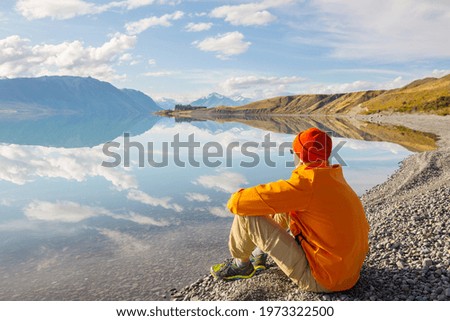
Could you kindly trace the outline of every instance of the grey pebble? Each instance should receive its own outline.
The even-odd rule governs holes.
[[[450,288],[447,288],[444,293],[446,295],[444,296],[450,297]]]
[[[422,263],[422,265],[424,268],[427,267],[431,267],[433,263],[434,262],[430,259],[424,259]]]

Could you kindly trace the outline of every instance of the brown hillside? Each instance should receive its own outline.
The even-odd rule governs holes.
[[[438,78],[429,77],[427,78],[416,80],[405,86],[400,89],[411,89],[420,86],[429,82],[436,81],[437,79]]]
[[[320,112],[328,114],[333,113],[357,114],[362,104],[379,95],[385,92],[380,90],[378,91],[366,91],[362,92],[348,93],[342,96],[338,99],[329,104],[326,105]]]
[[[427,113],[442,115],[450,114],[450,75],[440,78],[426,78],[415,81],[401,88],[386,91],[380,90],[335,94],[301,95],[277,97],[265,100],[254,102],[243,106],[235,107],[223,107],[211,108],[204,112],[216,114],[326,114],[367,114],[379,112]],[[196,114],[195,110],[192,115]]]
[[[434,78],[428,78],[414,82],[404,87],[388,91],[370,100],[363,104],[366,109],[367,113],[371,113],[384,111],[412,113],[413,112],[432,113],[442,115],[450,114],[450,75],[438,79]]]
[[[217,107],[214,111],[222,113],[276,113],[307,113],[307,109],[316,108],[315,106],[328,103],[332,95],[299,95],[297,96],[283,96],[255,102],[243,106],[235,107]]]

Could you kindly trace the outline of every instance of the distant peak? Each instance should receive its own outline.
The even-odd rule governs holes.
[[[244,97],[240,95],[237,95],[233,96],[230,98],[236,101],[247,101],[251,99]]]
[[[216,92],[212,92],[214,93],[211,93],[207,96],[203,98],[210,98],[214,97],[219,98],[225,98],[225,96],[218,93]]]

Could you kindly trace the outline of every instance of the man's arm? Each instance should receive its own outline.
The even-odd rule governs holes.
[[[289,181],[281,180],[280,181],[259,185],[249,188],[240,190],[233,194],[230,198],[227,205],[228,209],[233,213],[239,215],[248,216],[269,215],[284,212],[288,212],[292,210],[300,210],[304,208],[308,205],[311,193],[310,189],[292,185]]]

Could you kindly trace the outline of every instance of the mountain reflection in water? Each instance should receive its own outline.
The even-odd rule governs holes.
[[[399,145],[387,142],[391,138],[410,136],[422,146],[432,146],[434,140],[425,134],[402,129],[346,120],[293,118],[227,120],[183,122],[149,116],[127,119],[103,119],[63,116],[50,118],[0,121],[0,300],[162,300],[167,290],[185,285],[208,272],[209,265],[228,257],[227,240],[232,217],[225,208],[229,195],[239,188],[289,177],[292,167],[286,166],[293,156],[286,150],[272,149],[269,156],[276,166],[263,162],[265,155],[261,143],[266,135],[279,146],[286,141],[288,145],[298,131],[314,126],[333,132],[335,145],[343,145],[338,154],[345,162],[344,171],[347,179],[359,194],[381,182],[397,168],[399,162],[412,152]],[[162,157],[162,144],[173,142],[176,135],[185,143],[192,134],[200,145],[191,156],[182,148],[177,156],[186,162],[186,167],[175,166],[173,149],[168,149],[169,165],[164,167],[139,166],[138,148],[130,148],[130,166],[104,167],[101,162],[112,160],[103,153],[103,144],[112,140],[121,146],[114,150],[124,159],[124,133],[130,133],[130,140],[145,147],[145,159]],[[232,150],[231,157],[215,157],[222,165],[209,167],[205,165],[202,147],[211,141],[225,148],[233,143],[257,142],[259,147],[251,149],[261,160],[257,166],[242,168],[241,163],[250,160],[236,148]],[[199,162],[199,166],[189,166],[189,156]],[[153,143],[153,151],[148,151],[148,141]],[[410,146],[405,137],[403,146]]]

